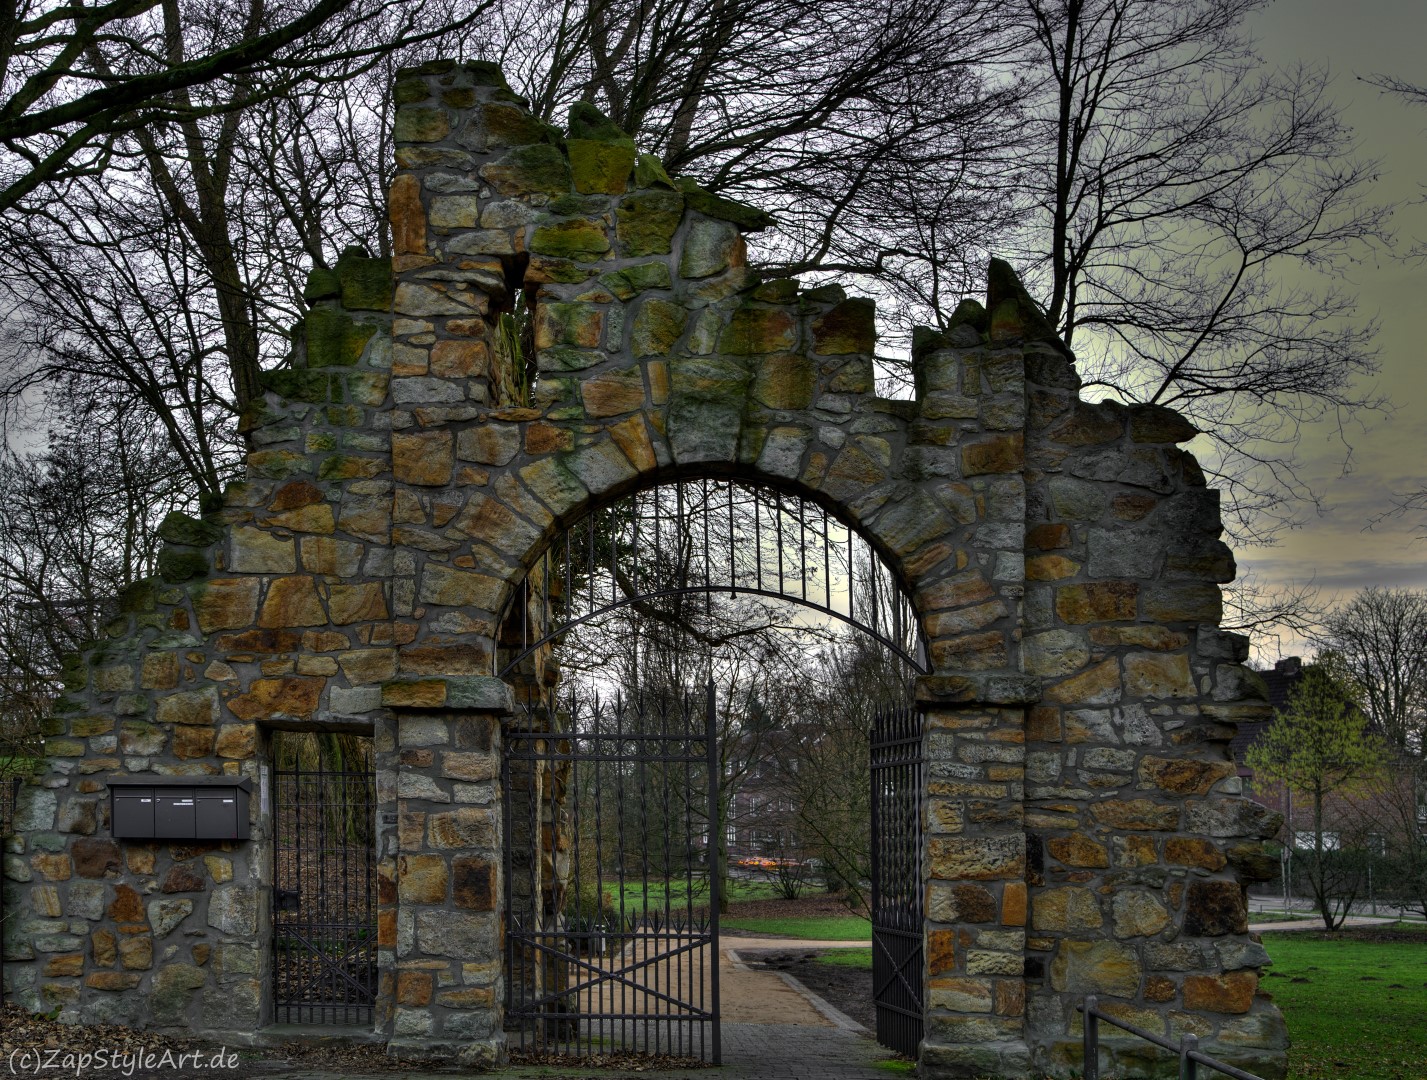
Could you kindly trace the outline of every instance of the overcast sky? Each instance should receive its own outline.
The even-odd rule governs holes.
[[[1377,386],[1394,400],[1396,411],[1354,434],[1351,473],[1343,476],[1342,450],[1327,424],[1304,430],[1300,453],[1308,480],[1329,504],[1321,515],[1305,507],[1306,524],[1271,548],[1239,549],[1238,562],[1268,582],[1316,580],[1326,598],[1345,596],[1373,584],[1427,589],[1427,540],[1427,520],[1395,520],[1364,531],[1365,522],[1391,508],[1393,493],[1427,487],[1427,300],[1427,264],[1399,259],[1414,241],[1427,246],[1427,206],[1407,205],[1393,219],[1397,248],[1352,271],[1350,277],[1360,290],[1362,316],[1380,318],[1381,377]],[[1335,92],[1347,118],[1359,134],[1364,154],[1382,161],[1379,198],[1410,203],[1422,197],[1427,179],[1427,107],[1411,105],[1357,81],[1357,77],[1382,73],[1427,86],[1427,5],[1420,0],[1280,0],[1253,22],[1264,56],[1276,65],[1303,60],[1327,64],[1336,77]],[[1274,644],[1268,641],[1261,659],[1274,659]],[[1299,651],[1285,642],[1285,652]]]

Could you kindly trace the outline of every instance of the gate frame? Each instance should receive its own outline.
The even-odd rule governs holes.
[[[268,980],[273,1024],[367,1027],[374,1026],[381,980],[378,950],[378,901],[380,852],[377,840],[378,795],[375,766],[375,738],[362,736],[372,743],[372,768],[361,770],[327,770],[320,765],[315,771],[279,768],[274,754],[268,768],[271,782],[270,840],[272,876],[270,885],[271,967]],[[297,839],[290,845],[297,854],[297,866],[302,867],[301,839],[308,833],[302,813],[304,779],[317,786],[318,835],[325,839],[327,833],[325,776],[342,776],[343,807],[352,807],[351,788],[363,788],[366,796],[360,800],[370,815],[370,843],[367,849],[365,884],[367,895],[363,920],[345,918],[341,929],[360,935],[355,944],[345,938],[344,960],[360,948],[371,952],[371,980],[367,987],[337,969],[335,964],[320,953],[320,965],[331,970],[333,977],[348,982],[350,991],[365,1000],[324,1002],[317,1005],[283,1000],[280,988],[283,984],[279,956],[284,940],[294,940],[315,954],[311,944],[296,931],[338,925],[320,919],[314,924],[312,917],[285,921],[280,916],[289,909],[301,912],[302,891],[299,885],[295,908],[283,905],[283,875],[279,862],[285,847],[284,836],[296,833]],[[291,779],[293,817],[286,829],[283,823],[285,778]],[[343,845],[346,854],[342,859],[344,869],[355,846]],[[326,846],[317,852],[320,864]],[[339,1020],[324,1014],[341,1015]],[[365,942],[359,937],[366,930]]]
[[[708,956],[699,963],[697,1001],[673,1002],[688,1011],[680,1016],[667,1016],[644,1022],[653,1026],[655,1053],[674,1053],[673,1031],[688,1028],[688,1049],[698,1044],[699,1054],[688,1053],[715,1065],[722,1064],[719,966],[720,912],[719,843],[721,773],[717,735],[717,691],[712,679],[703,688],[704,698],[702,736],[691,730],[679,732],[673,742],[705,744],[702,756],[670,753],[668,733],[630,735],[617,728],[614,733],[509,728],[505,736],[501,770],[501,793],[506,841],[503,867],[506,920],[505,950],[506,1032],[519,1031],[522,1050],[530,1033],[535,1049],[557,1048],[557,1052],[579,1052],[582,1042],[586,1053],[596,1054],[594,1033],[588,1031],[582,1036],[578,1025],[587,1015],[600,1024],[619,1025],[622,1045],[628,1025],[640,1024],[634,1013],[579,1013],[572,1037],[569,1027],[552,1039],[546,1029],[548,1013],[542,1008],[568,995],[607,983],[629,984],[622,975],[657,964],[660,958],[708,948]],[[703,765],[708,779],[706,818],[708,827],[704,858],[708,884],[708,922],[706,930],[694,932],[692,888],[686,906],[688,944],[599,974],[574,945],[580,931],[515,928],[514,805],[510,766],[513,761],[537,764],[569,761],[572,777],[582,761],[612,762],[617,766],[627,761]],[[526,997],[523,984],[517,991],[515,983],[541,966],[516,959],[523,944],[546,958],[564,958],[581,973],[576,978],[592,977],[573,988]],[[544,808],[559,805],[553,793],[546,795],[543,781],[537,786],[532,809],[531,849],[525,856],[540,861],[546,840]],[[627,939],[621,953],[650,932],[633,929],[635,922],[626,922],[621,889],[619,939]],[[686,696],[681,707],[675,701],[672,710],[686,726],[694,717],[694,701]],[[624,812],[621,804],[616,809],[620,841],[616,857],[622,868],[624,857]],[[554,854],[561,847],[552,813],[548,841]],[[639,1053],[638,1029],[618,1050]],[[662,1049],[658,1046],[661,1024],[669,1025],[670,1045]],[[634,705],[641,719],[652,714],[639,694]],[[710,989],[706,1004],[703,1000],[703,964],[707,964]],[[627,699],[616,697],[611,711],[621,717]],[[694,1038],[694,1028],[709,1024],[709,1038]],[[632,759],[623,753],[628,742],[641,746]],[[612,740],[616,751],[611,758],[598,745]],[[595,718],[606,714],[598,701],[588,711]],[[530,883],[533,891],[544,892],[533,870]],[[643,992],[672,1002],[668,995],[644,988]],[[685,849],[692,849],[693,835],[683,837]],[[580,743],[589,743],[593,751],[582,755]],[[578,815],[578,781],[572,788]],[[551,938],[563,940],[565,948],[549,944]],[[656,716],[671,709],[666,699]],[[692,998],[694,973],[692,961],[689,973]],[[651,1050],[646,1026],[644,1052]],[[652,756],[641,751],[652,743]],[[527,707],[524,714],[530,718],[536,711]],[[574,878],[577,889],[580,881],[577,867]],[[646,870],[650,853],[643,852]],[[596,876],[597,896],[602,877]],[[574,849],[578,858],[578,830]],[[541,902],[532,892],[532,904]],[[648,793],[641,793],[641,807]],[[657,925],[652,936],[660,938]],[[519,1024],[512,1028],[512,1015]]]
[[[927,994],[923,822],[925,716],[914,703],[878,713],[869,730],[871,797],[871,908],[873,939],[873,998],[876,1014],[877,1042],[907,1057],[916,1058],[924,1032]],[[883,895],[885,858],[890,845],[882,843],[884,796],[889,785],[906,785],[894,791],[887,804],[910,798],[910,813],[901,814],[912,828],[910,866],[892,865],[893,872],[907,878],[897,883],[892,897]],[[915,985],[910,979],[909,967],[916,964]],[[909,999],[905,1005],[895,1002],[898,997]],[[904,838],[894,837],[890,840],[895,845]],[[899,984],[904,993],[894,992]]]

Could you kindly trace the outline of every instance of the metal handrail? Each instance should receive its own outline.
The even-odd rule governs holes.
[[[1083,1045],[1084,1080],[1100,1080],[1099,1061],[1099,1021],[1103,1021],[1179,1056],[1179,1080],[1199,1080],[1198,1066],[1203,1065],[1235,1080],[1263,1080],[1263,1078],[1218,1060],[1198,1050],[1198,1036],[1191,1034],[1181,1036],[1178,1043],[1118,1019],[1099,1010],[1096,996],[1089,994],[1077,1008],[1084,1014]]]

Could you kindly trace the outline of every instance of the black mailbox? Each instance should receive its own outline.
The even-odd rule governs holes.
[[[249,806],[251,782],[245,777],[179,777],[134,776],[110,778],[112,834],[116,837],[139,839],[184,839],[217,840],[248,839],[250,835]]]

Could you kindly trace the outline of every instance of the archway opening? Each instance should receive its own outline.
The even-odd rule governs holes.
[[[914,1054],[921,1021],[920,725],[911,697],[913,679],[927,670],[925,639],[908,591],[876,547],[832,512],[786,490],[708,476],[659,484],[596,507],[551,539],[533,563],[501,623],[500,667],[522,706],[506,737],[507,1027],[520,1047],[578,1054],[621,1048],[717,1060],[725,1018],[719,1004],[719,920],[748,921],[738,911],[805,908],[846,933],[847,920],[866,919],[863,954],[845,957],[869,970],[870,1027],[903,1052]]]

